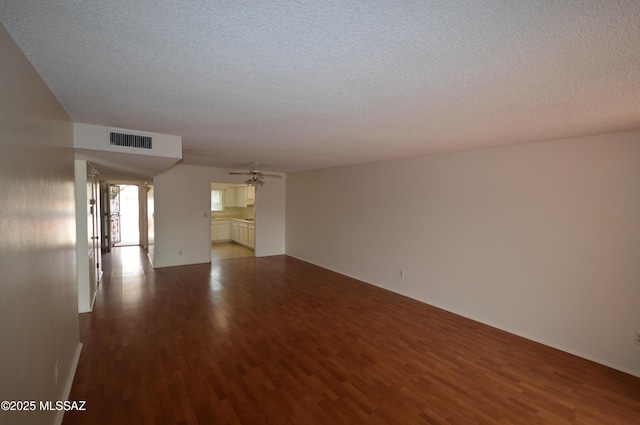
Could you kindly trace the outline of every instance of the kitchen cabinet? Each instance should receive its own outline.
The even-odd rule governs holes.
[[[247,207],[247,198],[246,187],[236,187],[235,190],[235,199],[236,207]]]
[[[235,207],[236,203],[235,188],[226,188],[225,191],[225,207]]]
[[[255,223],[251,221],[244,220],[240,220],[232,219],[230,222],[230,236],[232,241],[236,243],[252,249],[256,248],[255,247]]]
[[[238,242],[238,221],[234,220],[230,220],[230,226],[231,240],[234,242]]]
[[[243,186],[241,187],[236,187],[234,193],[234,199],[235,205],[233,206],[240,207],[246,207],[250,205],[254,205],[255,201],[255,187],[251,186]]]
[[[249,223],[248,226],[248,239],[247,243],[250,248],[255,248],[255,223]]]
[[[231,239],[230,224],[229,220],[223,220],[218,223],[217,235],[219,241],[230,241]]]
[[[227,242],[232,240],[231,235],[231,225],[230,220],[226,219],[212,219],[211,226],[211,236],[212,242]]]
[[[255,194],[256,188],[253,186],[247,186],[246,189],[247,204],[250,205],[254,205],[255,203]]]
[[[244,221],[239,221],[238,228],[238,242],[242,245],[248,246],[248,223]]]

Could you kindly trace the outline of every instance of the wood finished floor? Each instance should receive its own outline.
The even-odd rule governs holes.
[[[152,270],[138,247],[115,248],[105,259],[105,275],[92,313],[81,315],[81,338],[84,346],[69,400],[87,400],[87,412],[66,412],[63,424],[555,424],[640,424],[640,379],[506,333],[288,257],[243,258],[198,265]]]

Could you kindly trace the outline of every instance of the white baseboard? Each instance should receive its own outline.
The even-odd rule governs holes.
[[[153,268],[155,269],[156,268],[154,264],[153,265],[153,260],[149,252],[147,250],[147,257],[152,267]]]
[[[68,401],[79,361],[83,345],[82,343],[78,343],[78,345],[71,366],[64,389],[62,401]],[[57,411],[57,414],[54,423],[56,425],[61,425],[63,421],[64,410]]]
[[[284,254],[286,255],[305,262],[362,282],[415,300],[466,318],[529,340],[567,353],[602,365],[621,372],[640,378],[640,372],[622,366],[563,346],[538,338],[533,337],[513,329],[508,328],[494,323],[488,322],[462,312],[440,305],[417,298],[397,290],[391,289],[375,283],[366,281],[361,278],[343,272],[317,263],[296,255],[288,254]]]

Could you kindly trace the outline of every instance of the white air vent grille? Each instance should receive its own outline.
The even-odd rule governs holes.
[[[130,147],[144,149],[152,149],[152,137],[148,136],[144,136],[124,133],[110,132],[110,145],[119,146]]]

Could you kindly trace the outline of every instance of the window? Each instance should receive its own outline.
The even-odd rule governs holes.
[[[224,190],[222,189],[212,189],[211,192],[211,211],[224,211]]]

